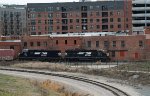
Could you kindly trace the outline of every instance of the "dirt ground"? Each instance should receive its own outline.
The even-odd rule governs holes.
[[[126,67],[121,67],[125,65],[120,65],[120,68],[119,71],[117,68],[113,68],[97,69],[92,69],[85,67],[87,66],[83,67],[72,67],[64,64],[54,63],[45,62],[33,61],[20,61],[22,62],[17,61],[13,61],[11,62],[0,62],[0,65],[2,65],[20,68],[37,69],[43,70],[47,70],[61,72],[68,72],[79,73],[83,73],[87,74],[94,75],[102,76],[116,79],[126,80],[127,81],[135,84],[150,85],[150,73],[143,73],[139,72],[129,72],[128,70],[124,70],[123,68],[127,68]],[[129,69],[131,70],[133,68],[134,69],[134,66],[132,66],[132,68]],[[138,66],[140,69],[140,64]],[[121,70],[120,70],[121,68],[123,69]],[[141,66],[143,66],[142,64]],[[122,71],[123,70],[125,71]]]

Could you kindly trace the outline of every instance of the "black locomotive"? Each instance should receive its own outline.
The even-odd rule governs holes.
[[[61,58],[60,53],[61,55],[61,51],[57,50],[23,50],[23,52],[19,55],[19,59],[22,60],[34,60],[47,61],[60,60]]]
[[[102,51],[92,50],[66,50],[65,60],[70,61],[97,61],[106,62],[110,61],[109,55],[108,57],[106,53]]]
[[[110,61],[110,59],[105,52],[101,51],[93,50],[67,50],[66,49],[65,54],[61,53],[61,51],[59,50],[23,50],[23,52],[19,55],[19,59],[22,60],[33,60],[48,61],[73,61],[73,62],[80,61],[97,61],[106,62]]]

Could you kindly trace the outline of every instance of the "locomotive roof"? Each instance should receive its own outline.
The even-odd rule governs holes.
[[[38,35],[29,35],[32,36],[44,36],[57,37],[80,37],[93,36],[105,36],[109,35],[120,36],[127,36],[127,33],[123,32],[88,32],[84,33],[72,33],[60,34],[54,33],[50,34]]]
[[[6,41],[2,40],[0,42],[21,42],[21,40],[4,40]]]

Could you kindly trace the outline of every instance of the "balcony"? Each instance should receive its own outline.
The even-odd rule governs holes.
[[[140,23],[138,24],[143,23],[150,23],[150,20],[132,20],[132,23],[135,24]]]
[[[150,7],[132,7],[132,10],[135,11],[141,11],[146,10],[150,10]]]
[[[132,17],[150,17],[150,13],[145,13],[147,14],[142,13],[144,14],[132,14]]]

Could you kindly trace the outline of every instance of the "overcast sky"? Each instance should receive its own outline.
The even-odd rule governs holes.
[[[0,0],[0,4],[21,4],[34,3],[44,3],[57,2],[71,2],[76,1],[76,2],[80,0]]]

